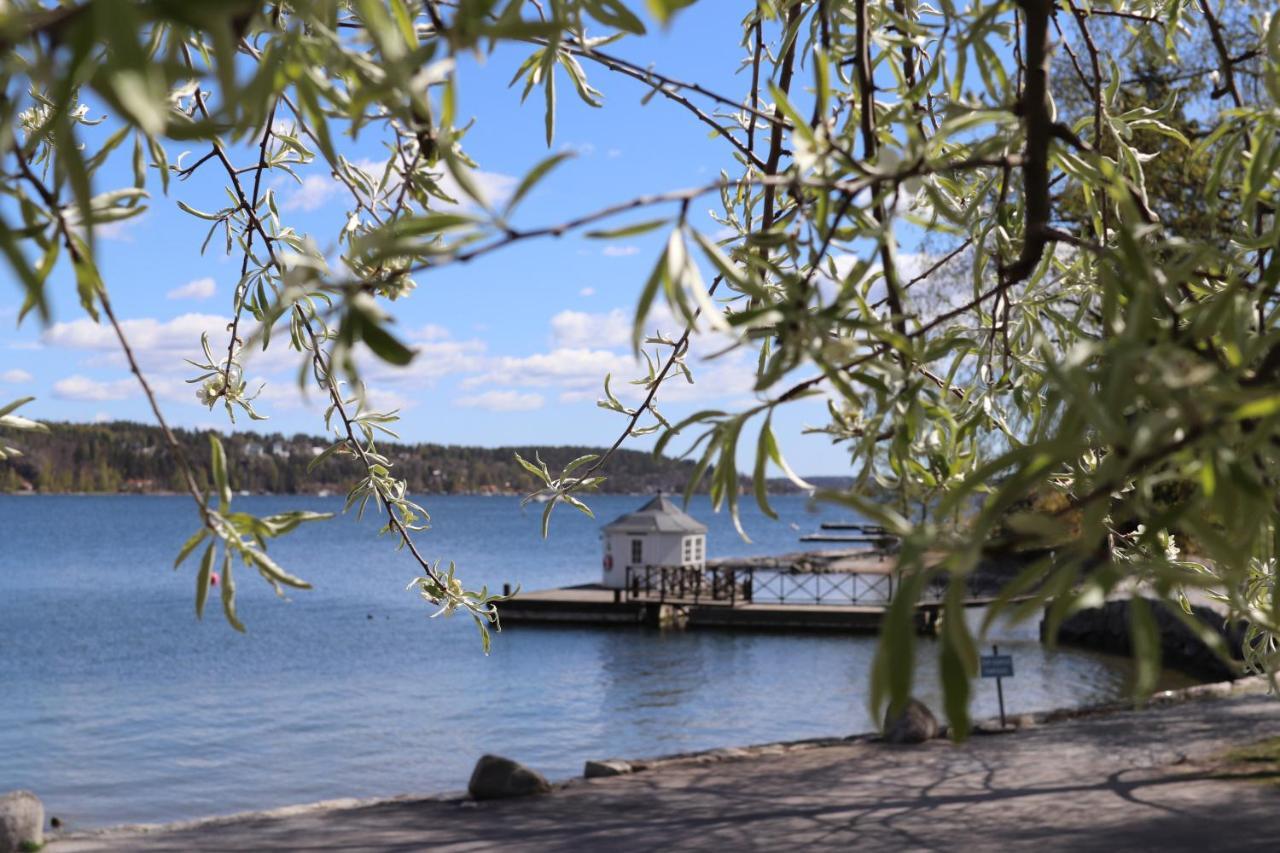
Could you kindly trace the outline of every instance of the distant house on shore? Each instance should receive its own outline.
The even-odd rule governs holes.
[[[602,584],[610,588],[625,588],[628,568],[685,566],[695,568],[705,568],[707,527],[683,511],[664,495],[660,494],[638,510],[623,515],[603,527],[604,550]]]

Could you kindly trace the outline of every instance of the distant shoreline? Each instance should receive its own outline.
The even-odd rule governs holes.
[[[155,426],[117,420],[101,424],[47,422],[48,432],[30,432],[11,440],[20,452],[0,462],[0,493],[85,494],[164,494],[185,492],[186,484],[179,479],[168,437]],[[545,463],[551,471],[561,471],[575,460],[603,456],[609,451],[599,447],[538,445],[494,447],[388,442],[377,444],[395,476],[406,484],[408,492],[420,495],[528,495],[546,485],[521,465],[519,459]],[[253,494],[343,494],[367,473],[349,453],[334,453],[332,437],[237,432],[221,436],[229,479],[234,488]],[[694,461],[625,448],[612,452],[599,494],[653,495],[656,491],[680,495],[698,472]],[[209,437],[207,432],[177,429],[172,432],[200,487],[211,488]],[[814,488],[842,489],[854,482],[849,476],[811,476]],[[769,494],[804,493],[790,479],[771,477],[766,482]],[[741,494],[749,494],[753,487],[749,477],[739,477]],[[706,492],[705,479],[696,491]]]

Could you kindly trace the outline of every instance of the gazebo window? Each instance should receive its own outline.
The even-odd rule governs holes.
[[[642,564],[642,557],[643,541],[639,539],[631,539],[631,564]]]
[[[704,557],[704,544],[705,538],[702,536],[693,537],[694,552],[693,561],[696,562],[701,562]]]
[[[694,545],[693,547],[694,537],[684,537],[682,541],[683,543],[683,562],[688,563],[693,561]]]

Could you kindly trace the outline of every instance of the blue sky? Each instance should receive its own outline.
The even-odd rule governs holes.
[[[596,407],[604,374],[613,371],[615,390],[644,371],[633,362],[627,342],[635,300],[665,237],[660,234],[606,242],[574,236],[527,242],[477,260],[423,275],[414,294],[394,304],[398,332],[421,350],[408,370],[373,369],[368,377],[374,404],[402,409],[401,433],[406,440],[491,446],[530,443],[608,445],[623,425],[619,416]],[[211,165],[164,196],[156,179],[146,215],[109,229],[101,245],[103,275],[116,307],[159,390],[166,413],[176,425],[230,429],[220,408],[211,413],[198,403],[183,356],[196,356],[203,329],[220,349],[240,260],[222,255],[216,239],[205,256],[197,254],[206,228],[176,208],[177,198],[204,210],[222,205],[221,173]],[[591,82],[605,93],[604,109],[583,105],[561,80],[555,148],[577,152],[521,204],[517,225],[551,224],[638,194],[704,184],[725,167],[737,174],[726,144],[708,139],[707,129],[679,106],[657,97],[642,106],[646,86],[590,65]],[[7,270],[0,274],[0,399],[35,394],[39,401],[24,411],[50,420],[152,419],[106,328],[94,325],[77,306],[70,269],[63,267],[51,279],[55,323],[44,329],[32,318],[14,330],[19,291]],[[468,60],[460,66],[460,114],[477,118],[464,143],[489,191],[500,199],[530,167],[546,156],[541,98],[535,93],[525,105],[507,84],[526,51],[505,48],[480,63]],[[734,74],[741,56],[736,16],[725,16],[719,4],[703,3],[686,12],[672,29],[612,45],[613,52],[673,76],[697,80],[734,96],[746,90],[746,77]],[[701,364],[697,353],[719,349],[711,340],[695,341],[695,386],[678,381],[661,398],[668,417],[710,406],[742,406],[751,402],[752,354],[743,351]],[[259,407],[270,418],[256,429],[321,433],[319,403],[300,400],[293,378],[299,359],[279,340],[265,357],[248,360],[247,377],[268,382]],[[344,217],[343,192],[322,166],[303,172],[304,186],[281,180],[276,186],[285,219],[329,248]],[[847,456],[820,436],[801,436],[802,426],[823,421],[824,405],[806,401],[774,419],[784,452],[801,474],[845,473]],[[105,169],[101,184],[127,185],[128,151]],[[377,138],[372,134],[356,142],[350,157],[378,157]],[[679,326],[660,310],[649,325],[677,335]],[[651,447],[652,437],[631,440],[633,448]],[[693,210],[710,209],[710,196]]]

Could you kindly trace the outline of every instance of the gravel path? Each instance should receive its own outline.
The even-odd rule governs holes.
[[[570,783],[543,797],[494,804],[408,798],[369,804],[324,804],[143,830],[123,829],[61,839],[45,847],[48,853],[118,850],[161,851],[282,850],[322,851],[513,850],[565,851],[714,850],[1160,850],[1280,850],[1280,787],[1255,778],[1224,778],[1217,758],[1229,747],[1280,735],[1280,701],[1252,689],[1225,698],[1192,700],[1142,711],[1102,714],[1027,728],[1009,735],[978,735],[959,747],[939,740],[917,748],[855,742],[797,750],[764,749],[762,754],[710,763],[678,762],[633,775]]]

